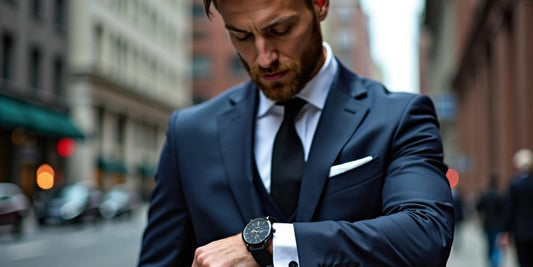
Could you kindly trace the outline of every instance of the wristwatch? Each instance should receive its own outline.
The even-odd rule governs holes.
[[[272,217],[268,216],[253,219],[247,224],[242,232],[242,237],[245,243],[247,248],[252,254],[256,262],[262,267],[273,266],[273,260],[272,256],[268,250],[270,240],[272,239],[274,231],[272,224],[277,221]]]

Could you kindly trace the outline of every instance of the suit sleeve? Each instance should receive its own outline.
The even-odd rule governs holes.
[[[430,99],[425,96],[417,96],[410,101],[397,122],[397,126],[393,135],[388,155],[384,155],[386,167],[382,190],[382,216],[362,221],[327,221],[298,223],[294,225],[301,266],[329,266],[338,264],[344,266],[445,266],[451,246],[453,235],[454,212],[449,184],[445,175],[447,168],[443,161],[443,154],[437,119]]]
[[[175,129],[177,128],[178,112],[175,112],[171,117],[168,127],[166,141],[161,152],[160,159],[155,178],[156,184],[151,197],[149,214],[148,215],[148,223],[143,236],[139,266],[191,266],[195,245],[192,228],[185,201],[180,180],[179,171],[179,164],[177,156],[176,136]]]

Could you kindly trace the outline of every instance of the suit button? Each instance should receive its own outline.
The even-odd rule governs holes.
[[[287,265],[290,267],[298,267],[298,263],[296,261],[292,261]]]

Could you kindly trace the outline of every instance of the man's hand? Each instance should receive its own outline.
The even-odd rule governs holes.
[[[258,266],[251,254],[247,249],[243,241],[240,232],[239,234],[219,240],[214,241],[206,245],[196,249],[193,262],[192,267],[209,266],[223,266],[258,267]]]
[[[500,234],[497,240],[497,245],[501,248],[503,249],[508,247],[510,244],[510,238],[509,233],[505,232],[504,232]]]

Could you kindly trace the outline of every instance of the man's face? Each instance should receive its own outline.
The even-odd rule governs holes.
[[[318,21],[312,10],[306,6],[305,0],[218,0],[218,8],[227,28],[232,43],[255,84],[262,90],[267,97],[275,101],[286,101],[298,93],[319,69],[325,59],[322,47],[322,38]]]

